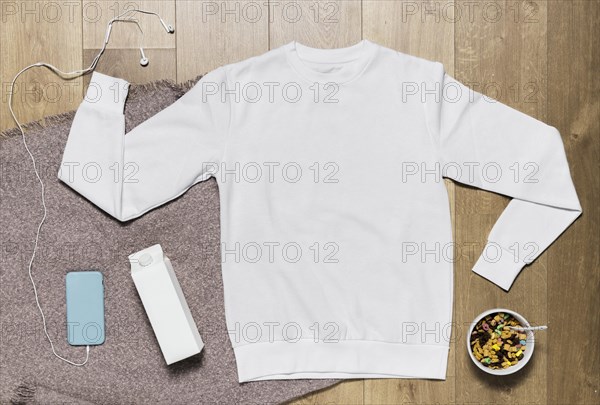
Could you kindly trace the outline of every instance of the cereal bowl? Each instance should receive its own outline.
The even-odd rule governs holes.
[[[467,348],[470,358],[476,366],[486,373],[494,375],[509,375],[521,370],[531,359],[534,349],[534,333],[530,331],[511,331],[508,326],[515,326],[530,327],[530,325],[522,315],[508,309],[496,308],[484,312],[477,316],[470,326],[467,336]]]

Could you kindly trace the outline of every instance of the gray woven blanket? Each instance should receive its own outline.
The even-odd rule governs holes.
[[[36,228],[42,214],[39,187],[18,131],[5,132],[0,140],[0,222],[0,403],[124,403],[253,404],[280,403],[335,384],[337,380],[267,381],[241,384],[237,382],[236,366],[225,323],[220,258],[219,198],[216,182],[209,181],[196,185],[180,198],[129,223],[122,224],[108,216],[58,180],[56,176],[74,112],[46,118],[43,123],[29,124],[26,135],[45,182],[49,214],[41,235],[39,251],[33,267],[33,274],[48,321],[49,331],[60,354],[74,361],[83,361],[86,349],[70,347],[66,342],[65,309],[65,274],[70,271],[95,269],[103,272],[105,280],[106,340],[104,345],[91,347],[89,364],[81,368],[70,366],[54,357],[46,340],[27,273]],[[201,354],[170,366],[166,365],[132,281],[127,255],[160,242],[171,261],[206,346]],[[163,81],[141,86],[131,86],[126,108],[127,131],[175,101],[199,79],[180,86]]]

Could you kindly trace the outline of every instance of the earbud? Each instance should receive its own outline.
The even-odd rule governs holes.
[[[129,10],[112,19],[108,24],[105,36],[104,45],[102,49],[95,59],[91,66],[86,71],[90,71],[94,69],[100,57],[108,44],[112,30],[113,23],[118,22],[131,22],[135,24],[140,31],[143,39],[140,42],[140,49],[141,55],[140,64],[143,68],[149,65],[149,60],[146,56],[142,47],[144,32],[138,22],[138,21],[132,18],[132,14],[137,13],[147,14],[156,16],[167,33],[172,34],[176,31],[173,26],[165,22],[157,13],[138,9],[132,9],[134,10]]]
[[[162,18],[159,17],[161,23],[166,31],[171,34],[175,32],[175,31],[172,25],[167,25]]]
[[[143,48],[140,48],[141,55],[142,57],[140,61],[140,65],[144,67],[148,66],[149,62],[149,60],[146,56],[144,52]]]

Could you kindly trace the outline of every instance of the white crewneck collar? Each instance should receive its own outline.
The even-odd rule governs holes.
[[[374,58],[377,48],[375,44],[367,40],[362,40],[356,44],[345,48],[328,49],[314,48],[301,44],[297,41],[293,41],[284,46],[284,51],[289,62],[294,69],[305,79],[311,82],[334,82],[340,84],[350,82],[360,77]]]

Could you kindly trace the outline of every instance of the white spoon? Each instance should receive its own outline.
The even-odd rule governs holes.
[[[509,326],[510,329],[513,330],[524,332],[525,331],[533,331],[544,330],[548,329],[548,326],[543,326],[529,327],[525,327]]]

